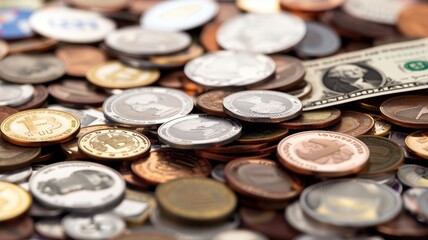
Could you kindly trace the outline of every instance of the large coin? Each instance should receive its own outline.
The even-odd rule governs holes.
[[[28,84],[23,85],[13,84],[9,84],[0,80],[0,106],[9,106],[13,107],[21,105],[26,103],[30,101],[34,95],[34,91],[35,91],[33,86]]]
[[[41,148],[33,148],[23,147],[17,146],[6,141],[2,138],[0,138],[0,170],[16,169],[17,168],[26,166],[31,164],[31,161],[35,159],[39,156],[41,152]]]
[[[0,181],[0,200],[1,204],[0,209],[0,222],[18,217],[28,210],[31,205],[32,199],[29,193],[22,188],[14,184],[6,182]]]
[[[391,98],[383,102],[380,108],[383,117],[392,123],[403,127],[412,128],[428,128],[428,97],[421,95],[404,95]]]
[[[371,132],[374,127],[375,122],[373,118],[368,114],[352,111],[341,111],[341,121],[337,124],[329,128],[330,131],[333,131],[347,134],[353,136],[357,136],[367,134]]]

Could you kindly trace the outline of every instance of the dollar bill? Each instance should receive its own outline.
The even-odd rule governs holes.
[[[378,96],[402,92],[424,89],[428,88],[428,39],[421,39],[406,42],[390,44],[353,52],[315,60],[307,61],[304,63],[307,72],[305,78],[312,86],[312,93],[302,101],[304,106],[302,110],[309,110],[322,108]]]

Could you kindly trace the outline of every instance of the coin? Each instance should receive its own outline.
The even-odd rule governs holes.
[[[252,14],[238,15],[224,22],[218,30],[216,36],[217,41],[223,49],[248,51],[267,54],[282,52],[287,50],[299,43],[302,40],[306,33],[306,26],[300,18],[288,13],[282,12],[283,13],[263,14]],[[277,28],[276,26],[282,26],[281,28]]]
[[[88,0],[90,1],[84,0],[67,0],[65,1],[71,4],[80,8],[91,10],[99,12],[115,12],[127,7],[128,3],[129,3],[128,0],[111,0],[107,1],[93,0]]]
[[[73,138],[78,132],[80,128],[80,122],[78,118],[68,113],[60,111],[47,109],[36,109],[32,110],[27,110],[12,115],[5,119],[1,124],[1,131],[5,140],[17,145],[24,146],[43,146],[61,143],[65,142]]]
[[[138,232],[121,235],[117,238],[114,239],[117,240],[137,240],[141,239],[154,240],[177,240],[177,238],[172,235],[166,233],[153,230],[152,231],[148,230],[143,230],[145,231],[140,231]],[[148,1],[146,0],[143,2]]]
[[[30,179],[30,190],[35,199],[47,206],[59,208],[75,212],[92,212],[110,208],[122,200],[125,189],[125,183],[121,175],[112,169],[103,165],[89,162],[77,161],[68,161],[51,164],[44,167],[37,171]]]
[[[223,184],[211,179],[194,177],[192,178],[183,178],[170,181],[160,185],[156,188],[155,195],[158,201],[159,206],[162,210],[175,217],[184,220],[197,222],[201,223],[206,222],[211,222],[224,220],[232,214],[237,204],[236,198],[233,192]]]
[[[367,134],[373,129],[375,123],[373,118],[369,115],[364,113],[352,111],[341,111],[341,121],[337,124],[329,128],[330,131],[334,131],[343,133],[348,134],[352,136],[357,136]]]
[[[218,164],[212,169],[211,173],[211,177],[215,179],[215,180],[220,182],[221,183],[226,183],[225,176],[224,177],[224,172],[225,164]]]
[[[386,223],[376,226],[376,231],[380,232],[382,235],[397,239],[424,239],[428,237],[428,231],[426,227],[418,222],[417,222],[415,218],[411,216],[405,211],[401,211],[400,215],[394,219]]]
[[[324,11],[336,8],[344,3],[344,0],[325,0],[321,1],[315,0],[280,0],[282,6],[293,9],[304,11],[312,11],[316,12],[320,11]]]
[[[207,148],[202,151],[223,154],[231,154],[233,155],[250,153],[257,152],[264,148],[268,147],[271,145],[269,143],[249,144],[242,144],[233,143],[225,145],[214,147]]]
[[[202,55],[204,51],[202,47],[196,44],[192,44],[189,48],[181,52],[176,53],[171,55],[163,56],[154,56],[149,58],[150,61],[156,64],[165,65],[170,65],[175,67],[178,66],[182,66],[187,62]]]
[[[39,156],[41,152],[40,148],[28,148],[21,147],[11,144],[7,142],[2,138],[0,138],[0,170],[10,170],[26,166],[26,165],[30,165],[31,161],[35,159]]]
[[[341,46],[341,41],[339,36],[334,30],[327,26],[323,24],[316,22],[306,22],[307,33],[303,39],[296,47],[296,52],[298,56],[304,57],[322,57],[331,55],[338,51]]]
[[[374,127],[372,130],[371,135],[380,136],[385,136],[389,134],[391,130],[392,126],[392,125],[380,116],[374,114],[370,114],[370,115],[374,120],[375,122]]]
[[[337,123],[341,120],[341,111],[335,108],[324,108],[322,109],[303,112],[300,116],[290,120],[279,123],[279,126],[290,129],[316,129],[328,127]]]
[[[16,109],[20,111],[38,108],[42,106],[46,101],[48,98],[49,94],[45,86],[41,85],[35,85],[34,88],[34,93],[31,99],[27,102],[21,105],[14,107],[14,109]]]
[[[103,103],[106,99],[107,95],[92,88],[87,82],[79,80],[70,79],[66,79],[58,83],[50,84],[48,90],[50,95],[60,102],[81,105],[99,105]]]
[[[2,59],[10,52],[10,48],[7,42],[6,42],[2,40],[0,40],[0,59]]]
[[[232,142],[240,137],[242,127],[240,123],[234,120],[202,114],[192,114],[187,116],[178,118],[165,123],[158,128],[158,136],[160,141],[171,146],[171,147],[185,149],[198,149],[216,146],[220,146]]]
[[[221,49],[216,40],[216,35],[217,31],[221,25],[221,23],[215,22],[210,22],[212,23],[207,23],[203,28],[201,34],[199,35],[200,39],[199,39],[201,43],[208,52],[213,52],[218,51]]]
[[[269,151],[260,153],[250,153],[239,155],[227,155],[200,150],[195,151],[196,155],[202,158],[212,161],[216,161],[227,162],[232,161],[238,158],[252,159],[265,158],[271,155],[275,152],[276,149],[269,149]]]
[[[80,121],[81,128],[82,127],[104,124],[108,124],[108,121],[104,116],[102,112],[96,109],[92,108],[79,108],[66,107],[63,105],[59,105],[53,104],[55,105],[50,105],[49,104],[48,109],[58,110],[60,111],[67,112],[77,117]]]
[[[30,239],[30,238],[34,233],[34,229],[33,225],[34,223],[32,218],[28,216],[24,215],[22,217],[4,222],[3,221],[0,227],[0,239],[15,240],[26,239]]]
[[[425,188],[408,188],[404,193],[402,197],[403,197],[404,208],[415,217],[418,221],[422,222],[426,222],[428,218],[422,217],[420,213],[419,200],[421,197],[428,190]]]
[[[281,139],[285,137],[288,133],[288,129],[280,128],[274,127],[276,126],[267,125],[249,124],[245,124],[243,127],[242,133],[241,137],[237,140],[238,143],[245,144],[256,144],[269,142],[273,142]]]
[[[232,87],[242,87],[255,84],[267,80],[275,74],[275,62],[269,57],[264,55],[247,52],[227,51],[217,51],[219,52],[209,53],[188,62],[184,68],[184,72],[189,79],[201,85],[209,88]],[[251,72],[247,70],[251,68]]]
[[[383,102],[380,108],[383,117],[387,120],[396,125],[408,128],[428,128],[428,104],[427,106],[428,97],[421,95],[403,95],[401,96],[393,97]]]
[[[13,107],[21,105],[27,103],[33,97],[34,93],[34,88],[33,86],[28,84],[22,85],[14,84],[10,84],[6,82],[0,80],[0,106],[8,106]]]
[[[0,13],[1,19],[5,19],[0,27],[0,38],[3,39],[9,39],[7,40],[26,38],[31,36],[34,34],[28,24],[28,20],[33,12],[31,9],[19,8],[6,8],[2,7]]]
[[[95,85],[106,88],[115,88],[122,89],[140,87],[149,85],[155,82],[159,78],[160,74],[158,70],[142,70],[126,66],[121,63],[117,61],[111,61],[106,63],[93,67],[88,71],[86,76],[89,81]]]
[[[270,0],[261,2],[256,0],[237,0],[236,3],[237,7],[241,10],[245,12],[252,13],[264,14],[271,13],[276,13],[281,11],[279,0]]]
[[[384,0],[373,2],[369,0],[349,0],[344,2],[343,7],[344,11],[349,14],[362,19],[369,21],[386,24],[396,25],[397,21],[399,15],[407,5],[412,4],[412,2],[394,1]]]
[[[409,134],[401,132],[393,131],[389,133],[388,138],[397,143],[402,149],[404,153],[406,159],[419,160],[421,160],[422,159],[417,156],[413,155],[407,148],[405,142],[406,137],[409,135]]]
[[[428,139],[428,133],[424,130],[416,132],[415,132],[409,135],[405,138],[405,143],[407,148],[420,157],[427,159],[428,157],[428,152],[426,149],[426,143]]]
[[[156,199],[150,194],[138,191],[135,191],[127,189],[125,193],[125,199],[118,206],[113,209],[113,213],[114,213],[122,217],[127,223],[131,224],[135,224],[139,225],[144,223],[152,212],[156,206]]]
[[[428,11],[428,6],[425,4],[412,4],[414,5],[408,6],[401,11],[398,16],[397,26],[401,33],[406,36],[411,37],[428,37],[428,32],[425,27],[425,23],[424,19]]]
[[[58,58],[64,61],[67,69],[67,74],[73,76],[81,77],[85,77],[87,72],[93,67],[102,63],[106,62],[107,58],[103,52],[96,48],[89,46],[65,46],[57,49],[55,53]]]
[[[189,177],[204,177],[208,176],[211,170],[211,164],[207,160],[199,158],[192,152],[168,148],[166,149],[162,149],[150,152],[150,155],[132,163],[132,171],[139,177],[153,184],[161,184],[178,178]]]
[[[423,187],[428,188],[428,169],[422,166],[410,164],[404,164],[398,169],[397,176],[400,181],[401,182],[407,186],[412,187]]]
[[[301,195],[300,200],[300,204],[304,212],[313,218],[319,221],[338,226],[363,227],[373,226],[384,223],[394,218],[401,212],[402,206],[401,196],[389,187],[370,180],[354,179],[339,179],[325,181],[312,185],[305,189]]]
[[[112,161],[135,160],[142,157],[147,154],[150,148],[150,140],[145,136],[137,132],[123,129],[112,128],[108,129],[100,129],[89,132],[80,137],[78,141],[78,147],[80,152],[91,158],[103,161]]]
[[[229,240],[242,239],[261,240],[267,240],[269,239],[265,236],[259,233],[247,230],[239,229],[241,230],[231,230],[220,233],[216,235],[211,239],[214,240]]]
[[[33,170],[31,166],[27,166],[25,167],[12,170],[2,171],[0,173],[0,181],[8,182],[13,183],[20,183],[27,180],[32,174]]]
[[[301,174],[312,175],[327,177],[335,177],[348,175],[359,172],[365,168],[368,163],[369,155],[369,148],[361,141],[351,136],[337,132],[323,131],[306,131],[293,134],[283,139],[278,145],[277,155],[280,163],[285,167],[293,171]]]
[[[63,220],[59,217],[55,218],[47,218],[39,220],[34,224],[35,231],[39,234],[46,238],[51,239],[66,239],[66,236],[67,237],[61,224],[61,220]]]
[[[214,90],[206,92],[205,92],[198,96],[196,100],[196,105],[199,109],[208,114],[216,116],[227,117],[228,115],[224,112],[223,107],[223,99],[227,96],[233,93],[234,93],[234,91],[222,90]]]
[[[9,45],[9,53],[12,54],[24,53],[33,52],[45,51],[50,49],[57,45],[58,43],[59,42],[53,39],[40,37],[36,37],[36,38],[25,39],[17,41],[10,42]]]
[[[286,90],[285,93],[292,95],[300,99],[304,99],[307,95],[311,93],[312,89],[312,85],[308,82],[304,81],[296,86]],[[279,88],[278,90],[280,90]]]
[[[31,204],[32,199],[29,193],[22,188],[14,184],[6,182],[0,181],[0,199],[2,203],[0,210],[0,221],[10,220],[17,217],[21,215],[28,210]]]
[[[4,106],[0,106],[0,123],[1,123],[8,117],[13,114],[17,113],[18,111],[12,108]]]
[[[251,122],[276,123],[294,118],[300,115],[302,107],[302,104],[299,99],[288,94],[277,91],[263,90],[248,90],[231,94],[223,99],[223,105],[225,113],[240,120]]]
[[[182,92],[177,90],[159,87],[147,87],[145,88],[141,88],[123,91],[122,93],[110,97],[103,103],[103,112],[106,117],[114,122],[136,126],[146,126],[160,124],[189,114],[193,108],[193,102],[191,98]]]

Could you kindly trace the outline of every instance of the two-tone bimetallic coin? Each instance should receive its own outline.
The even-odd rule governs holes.
[[[167,88],[157,87],[148,87],[144,88],[141,88],[123,91],[122,93],[110,97],[103,103],[103,112],[106,117],[112,121],[123,124],[135,126],[147,126],[161,124],[174,119],[185,116],[191,112],[193,108],[193,101],[190,97],[181,91]]]
[[[282,92],[266,90],[248,90],[231,94],[223,99],[223,106],[226,113],[234,118],[250,122],[278,123],[286,120],[294,118],[300,115],[302,108],[302,103],[298,98]]]
[[[202,114],[192,114],[165,123],[158,128],[158,137],[162,142],[171,146],[171,147],[185,149],[198,149],[219,146],[232,142],[240,137],[242,128],[241,124],[235,120]]]
[[[28,210],[31,205],[32,199],[30,195],[27,191],[15,184],[7,182],[0,181],[0,199],[1,203],[0,212],[0,222],[18,217]]]
[[[338,226],[361,227],[375,226],[388,221],[394,218],[401,212],[402,204],[402,200],[399,194],[389,187],[370,180],[354,179],[340,179],[325,181],[315,184],[305,189],[300,197],[300,204],[304,212],[313,218],[319,221]]]
[[[16,84],[10,84],[0,80],[0,106],[9,106],[13,107],[21,105],[26,103],[30,101],[34,95],[34,91],[35,91],[33,86],[29,84],[20,85]]]
[[[407,186],[412,187],[421,187],[428,188],[428,169],[425,167],[418,165],[408,164],[404,164],[406,165],[403,165],[398,169],[397,176],[401,183],[402,183]]]
[[[112,169],[103,165],[89,162],[77,161],[67,161],[48,165],[38,170],[30,179],[30,190],[35,199],[47,206],[69,210],[75,212],[91,212],[98,211],[109,208],[118,204],[122,200],[125,190],[125,183],[122,177],[119,173]]]
[[[191,80],[203,86],[210,88],[233,87],[243,87],[256,84],[262,82],[271,78],[275,72],[276,64],[270,57],[263,55],[249,52],[231,51],[218,51],[218,52],[206,54],[191,61],[186,64],[184,70],[185,75]]]

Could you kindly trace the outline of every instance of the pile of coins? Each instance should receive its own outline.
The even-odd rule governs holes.
[[[428,5],[421,0],[408,1],[400,0],[246,0],[226,1],[204,0],[52,0],[13,0],[0,3],[0,239],[139,239],[185,240],[350,239],[428,239],[428,103],[428,39],[428,28],[425,23]]]

